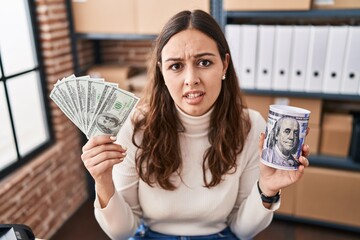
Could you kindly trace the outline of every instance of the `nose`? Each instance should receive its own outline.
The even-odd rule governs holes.
[[[186,71],[185,76],[185,80],[184,82],[186,86],[191,86],[198,85],[200,83],[200,79],[196,71],[192,68],[188,68]]]
[[[289,138],[292,139],[294,139],[294,132],[292,130],[289,134]]]

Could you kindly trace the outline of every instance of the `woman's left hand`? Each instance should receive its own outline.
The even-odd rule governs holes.
[[[306,143],[302,147],[302,154],[299,158],[300,165],[297,170],[286,170],[276,169],[266,165],[260,162],[260,175],[259,184],[261,189],[266,196],[274,196],[279,190],[288,186],[298,181],[302,177],[305,168],[309,166],[309,162],[307,158],[310,154],[310,148]],[[266,136],[262,133],[260,137],[259,143],[259,147],[260,155],[261,156],[262,147]],[[306,135],[310,132],[308,127]]]

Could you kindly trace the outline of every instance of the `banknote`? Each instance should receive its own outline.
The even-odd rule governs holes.
[[[105,133],[113,135],[117,133],[125,121],[128,117],[131,111],[134,107],[136,105],[137,101],[132,94],[128,94],[115,88],[112,88],[107,96],[100,105],[100,108],[96,111],[88,130],[88,137],[99,135]]]
[[[63,113],[89,138],[99,135],[116,135],[139,101],[139,98],[132,93],[119,88],[117,84],[106,82],[106,80],[101,78],[93,78],[89,76],[79,76],[71,75],[62,79],[58,80],[51,92],[50,97]]]

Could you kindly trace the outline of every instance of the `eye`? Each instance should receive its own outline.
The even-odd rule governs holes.
[[[213,63],[209,60],[203,59],[204,60],[200,60],[198,63],[199,66],[203,67],[207,67],[211,65]]]
[[[177,63],[170,65],[169,68],[170,69],[174,71],[177,71],[181,69],[182,65],[183,64]]]

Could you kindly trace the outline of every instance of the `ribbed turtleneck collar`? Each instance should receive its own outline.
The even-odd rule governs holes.
[[[177,106],[176,106],[179,118],[185,128],[185,134],[192,135],[207,135],[210,122],[210,117],[213,110],[213,108],[203,115],[199,116],[192,116],[184,112]]]

